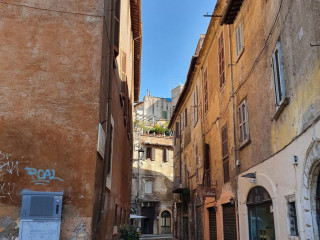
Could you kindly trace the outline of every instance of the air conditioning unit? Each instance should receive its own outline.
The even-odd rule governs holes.
[[[42,239],[51,240],[59,240],[60,236],[61,214],[62,206],[62,202],[63,192],[35,192],[26,190],[22,190],[22,204],[20,220],[19,235],[19,240],[38,240]]]

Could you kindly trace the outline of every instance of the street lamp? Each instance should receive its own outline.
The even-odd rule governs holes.
[[[137,207],[137,211],[138,215],[141,215],[141,210],[139,205],[140,191],[140,183],[141,185],[140,180],[140,161],[143,157],[144,153],[144,149],[141,147],[138,151],[138,183],[137,196],[136,201]],[[139,219],[138,223],[138,227],[141,227],[141,220]]]
[[[138,151],[138,159],[142,159],[142,158],[144,154],[144,149],[141,147]]]

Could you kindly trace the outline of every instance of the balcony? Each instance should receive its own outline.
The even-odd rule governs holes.
[[[180,180],[180,178],[175,178],[173,182],[173,193],[181,193],[183,190],[183,186]]]

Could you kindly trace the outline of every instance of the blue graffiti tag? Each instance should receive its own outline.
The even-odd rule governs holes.
[[[25,167],[25,171],[26,170],[28,175],[32,177],[32,182],[36,184],[37,185],[44,185],[49,184],[51,180],[58,180],[63,182],[64,180],[55,176],[55,170],[51,169],[41,170],[43,169],[36,170],[38,169],[27,167]]]

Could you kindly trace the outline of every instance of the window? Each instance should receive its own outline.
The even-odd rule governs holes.
[[[196,85],[194,92],[194,107],[193,105],[194,109],[194,124],[195,126],[198,120],[198,89]]]
[[[205,144],[204,163],[204,187],[211,187],[211,183],[210,170],[210,146],[209,144]]]
[[[296,212],[296,208],[295,201],[290,201],[292,202],[288,202],[288,213],[289,217],[290,235],[293,236],[299,236],[298,231],[297,216]]]
[[[243,49],[243,36],[242,23],[240,23],[237,28],[235,32],[236,38],[236,51],[238,57],[241,53]]]
[[[180,137],[180,131],[179,126],[179,122],[176,122],[175,127],[175,139]]]
[[[199,170],[198,172],[199,159],[200,159],[198,151],[198,147],[197,145],[195,149],[195,153],[196,157],[195,155],[196,161],[196,179],[199,180]]]
[[[204,100],[205,112],[208,112],[208,93],[207,78],[207,67],[204,72]]]
[[[187,118],[188,120],[187,112],[187,108],[185,108],[185,113],[184,111],[185,115],[185,120],[184,124],[185,122],[185,127],[187,127],[188,122]]]
[[[227,157],[228,157],[228,142],[227,129],[227,125],[225,125],[222,129],[222,155],[223,159]]]
[[[163,149],[163,155],[162,153],[163,157],[162,155],[163,162],[168,162],[169,161],[168,150],[169,149]]]
[[[118,216],[118,204],[115,205],[114,220],[114,226],[117,226],[118,225],[118,221],[117,216],[118,218],[117,214]]]
[[[151,147],[147,147],[146,152],[146,157],[147,159],[151,159],[152,155],[152,148]]]
[[[111,187],[112,171],[113,153],[113,149],[114,131],[114,121],[112,115],[111,117],[111,126],[110,133],[109,154],[108,159],[107,174],[107,178],[106,185],[111,191]]]
[[[181,129],[182,132],[184,128],[184,116],[183,111],[180,115]]]
[[[116,57],[119,53],[119,45],[120,27],[120,0],[115,0],[115,5],[114,22],[114,49],[115,55]]]
[[[162,115],[163,119],[166,119],[167,121],[167,111],[162,111]]]
[[[152,188],[153,182],[150,180],[145,180],[145,194],[152,194]]]
[[[221,32],[218,42],[218,46],[219,64],[219,70],[220,88],[222,88],[224,86],[225,82],[225,74],[224,51],[224,47],[223,32]]]
[[[283,63],[282,59],[281,44],[279,40],[275,49],[272,56],[272,60],[273,72],[275,89],[276,97],[276,105],[279,107],[285,98],[285,84],[284,80]]]
[[[240,143],[243,143],[249,140],[249,130],[248,119],[247,102],[245,99],[240,105],[238,108],[239,124],[239,139]]]
[[[224,179],[224,183],[228,182],[230,180],[229,169],[229,161],[227,157],[228,157],[228,142],[227,129],[227,125],[225,125],[222,129],[222,149],[223,165]]]

